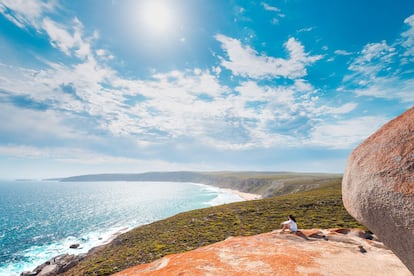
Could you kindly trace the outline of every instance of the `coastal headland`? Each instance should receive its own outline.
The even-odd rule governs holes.
[[[358,229],[359,233],[366,233],[367,237],[371,237],[369,230],[349,215],[342,204],[341,187],[342,175],[281,172],[277,173],[239,172],[221,172],[205,173],[183,172],[166,173],[92,175],[60,179],[62,181],[175,181],[202,183],[236,191],[244,196],[245,201],[228,204],[181,213],[166,219],[138,227],[117,236],[108,244],[94,249],[80,259],[66,271],[62,271],[62,275],[110,275],[138,265],[151,263],[171,254],[179,254],[214,244],[218,242],[226,241],[230,237],[249,237],[262,234],[266,237],[277,238],[279,233],[274,231],[279,228],[280,222],[286,220],[287,215],[292,213],[296,215],[300,230],[309,238],[312,234],[305,229],[319,229],[318,231],[328,231],[320,229]],[[289,240],[292,235],[280,236],[280,238]],[[319,244],[310,241],[309,249]],[[352,251],[361,249],[353,243]],[[306,241],[301,237],[295,236],[301,242]],[[384,256],[393,252],[387,250]],[[358,253],[365,258],[369,255]],[[320,236],[325,243],[324,234]],[[364,243],[364,251],[368,248]],[[274,244],[276,250],[279,244]],[[263,198],[257,200],[258,195]]]
[[[273,231],[279,227],[280,222],[285,220],[288,214],[293,213],[297,216],[299,225],[303,229],[340,227],[363,228],[363,226],[354,220],[345,210],[342,204],[340,187],[341,183],[341,175],[332,174],[273,172],[212,172],[208,173],[180,172],[170,173],[152,173],[133,175],[99,175],[62,179],[64,181],[101,181],[105,179],[115,181],[144,181],[177,181],[201,183],[261,196],[261,200],[251,200],[228,204],[181,213],[167,219],[144,225],[120,235],[107,245],[91,252],[74,267],[63,275],[110,275],[129,267],[157,260],[169,254],[181,253],[224,240],[231,236],[249,236]]]

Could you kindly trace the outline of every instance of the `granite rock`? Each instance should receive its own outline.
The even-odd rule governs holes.
[[[62,254],[51,259],[40,265],[30,272],[22,272],[19,276],[52,276],[60,274],[65,272],[76,265],[81,260],[87,255],[83,254],[77,255],[69,254]]]
[[[414,107],[403,114],[389,122],[368,138],[351,153],[345,171],[342,183],[343,202],[348,212],[372,231],[397,255],[414,275]]]
[[[361,229],[350,229],[346,232],[337,231],[337,229],[302,229],[295,234],[281,234],[279,230],[254,236],[244,237],[231,237],[223,241],[180,254],[168,255],[151,263],[135,266],[115,274],[115,276],[123,276],[148,275],[152,276],[163,275],[226,275],[230,276],[283,275],[377,275],[388,275],[411,276],[410,272],[390,250],[383,247],[381,243],[361,238]]]

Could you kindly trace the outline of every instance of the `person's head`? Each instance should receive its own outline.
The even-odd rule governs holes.
[[[294,216],[292,215],[287,216],[290,218],[288,219],[294,220],[292,221],[296,222],[296,220]]]

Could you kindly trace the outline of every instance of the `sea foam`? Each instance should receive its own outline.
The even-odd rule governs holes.
[[[45,182],[27,183],[20,183],[0,183],[0,207],[0,211],[4,209],[1,215],[10,216],[0,221],[5,225],[0,235],[0,245],[6,248],[0,252],[0,276],[16,276],[25,271],[30,271],[44,262],[60,254],[79,254],[88,252],[92,248],[107,243],[116,236],[133,228],[142,225],[171,216],[180,212],[211,206],[244,200],[237,195],[225,190],[203,184],[189,183],[143,182],[134,183],[128,182],[80,183],[49,183]],[[73,244],[80,244],[79,248],[75,249],[69,247]],[[7,225],[8,220],[20,225]],[[14,212],[19,208],[23,210],[20,214]],[[46,194],[38,191],[48,190]],[[16,200],[16,195],[23,201]],[[14,216],[20,216],[18,221]],[[80,208],[78,212],[74,206]],[[30,215],[30,219],[23,217]],[[10,240],[17,240],[13,244]],[[71,227],[77,228],[75,232]],[[33,198],[34,193],[37,197]],[[18,206],[9,206],[13,204]]]

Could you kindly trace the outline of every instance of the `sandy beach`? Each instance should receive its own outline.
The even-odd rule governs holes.
[[[222,189],[231,192],[237,195],[245,200],[252,200],[261,199],[262,197],[261,195],[257,194],[248,193],[237,191],[239,190],[227,189]]]

